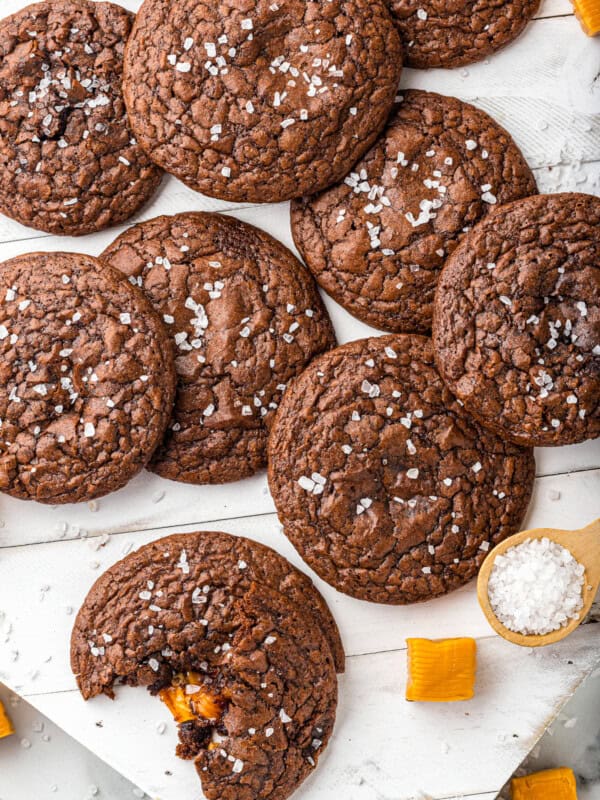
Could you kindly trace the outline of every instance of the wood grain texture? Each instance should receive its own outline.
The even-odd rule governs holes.
[[[413,800],[423,792],[438,800],[460,797],[491,800],[597,660],[600,642],[600,625],[585,625],[566,641],[535,655],[495,638],[477,604],[474,583],[437,601],[401,608],[376,606],[345,597],[315,578],[338,620],[349,657],[349,669],[341,684],[342,701],[334,741],[318,771],[296,796],[300,800],[342,797],[352,800]],[[174,759],[175,729],[161,705],[142,690],[124,690],[115,704],[103,697],[84,705],[77,692],[68,664],[68,643],[74,613],[98,574],[133,548],[169,532],[215,528],[246,535],[270,545],[310,573],[281,532],[263,474],[230,487],[196,487],[173,483],[144,472],[123,490],[94,504],[47,508],[0,496],[0,676],[79,740],[160,800],[200,797],[199,785],[190,765]],[[532,165],[542,192],[572,190],[600,194],[600,42],[583,37],[568,0],[545,0],[536,18],[517,41],[483,63],[456,70],[404,71],[402,86],[428,89],[460,97],[490,112],[514,136]],[[571,447],[538,449],[536,488],[524,526],[578,527],[600,514],[600,440]],[[431,637],[471,635],[479,640],[480,668],[477,697],[466,705],[426,706],[404,702],[405,640],[408,635]],[[226,203],[196,194],[167,176],[160,191],[138,218],[192,210],[221,210],[258,225],[291,247],[288,205],[251,206]],[[79,239],[50,237],[0,217],[1,260],[39,249],[100,253],[124,227]],[[375,334],[326,297],[340,343]],[[25,0],[2,0],[2,15],[21,9]],[[140,0],[127,0],[121,4],[135,12]],[[160,737],[155,726],[165,720],[168,732]]]
[[[294,796],[295,800],[329,800],[338,796],[354,800],[414,800],[424,795],[433,799],[493,795],[539,738],[546,723],[567,700],[596,662],[600,636],[599,626],[589,626],[565,642],[530,656],[523,650],[494,637],[478,641],[478,670],[476,698],[465,703],[445,704],[407,703],[404,699],[406,668],[404,650],[351,657],[340,685],[341,701],[333,738],[316,771]],[[26,696],[27,700],[125,775],[133,778],[154,798],[165,800],[199,797],[197,779],[190,763],[178,762],[171,756],[176,740],[175,728],[163,705],[142,690],[121,689],[114,703],[103,696],[85,705],[74,691]],[[156,725],[162,721],[168,726],[164,735],[157,735]],[[131,757],[144,751],[144,759]],[[130,745],[115,747],[116,740]]]
[[[275,512],[264,472],[236,484],[235,492],[228,485],[198,487],[167,481],[144,471],[126,487],[115,494],[92,503],[47,507],[0,495],[0,547],[17,547],[28,544],[86,539],[105,534],[157,530],[170,526],[197,525],[215,521],[226,528],[227,520]],[[524,523],[527,528],[537,524],[561,524],[566,517],[575,527],[582,522],[581,509],[588,506],[590,518],[594,516],[594,492],[600,498],[600,440],[563,449],[567,452],[561,456],[560,449],[550,448],[538,449],[538,476],[529,513]],[[561,501],[544,509],[538,507],[536,497],[559,492]]]
[[[76,611],[96,577],[109,566],[137,547],[169,533],[219,529],[237,535],[244,535],[273,547],[311,576],[329,604],[339,625],[346,652],[351,656],[402,648],[407,637],[415,634],[431,638],[464,635],[477,637],[490,635],[491,631],[478,605],[474,582],[444,597],[425,603],[403,607],[388,607],[355,600],[338,592],[319,579],[303,562],[283,533],[275,513],[266,515],[178,525],[168,523],[146,530],[107,534],[108,526],[99,525],[94,535],[55,541],[43,544],[6,547],[0,551],[3,579],[0,583],[0,644],[3,631],[7,638],[0,652],[0,672],[12,686],[26,692],[62,691],[75,687],[68,663],[68,643],[73,617],[69,610]],[[600,469],[538,480],[524,528],[555,526],[566,529],[578,527],[585,507],[585,517],[591,519],[600,515]],[[12,661],[14,652],[18,653],[18,660]],[[47,664],[44,655],[53,657]]]

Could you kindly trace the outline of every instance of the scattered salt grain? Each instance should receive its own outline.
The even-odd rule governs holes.
[[[571,620],[579,618],[579,612],[583,605],[582,590],[584,579],[584,566],[578,562],[566,548],[546,537],[539,539],[529,539],[507,550],[505,554],[496,556],[489,578],[488,593],[491,606],[499,620],[510,630],[524,634],[542,635],[561,628]]]

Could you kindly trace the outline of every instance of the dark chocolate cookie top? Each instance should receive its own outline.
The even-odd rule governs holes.
[[[198,624],[198,619],[209,619],[210,623],[205,632],[213,647],[222,643],[233,628],[227,627],[232,604],[249,590],[252,583],[264,585],[286,596],[323,630],[339,671],[344,671],[344,652],[337,626],[326,603],[309,578],[274,550],[250,539],[220,532],[203,531],[169,536],[147,544],[109,568],[95,583],[81,607],[73,629],[71,651],[73,672],[78,676],[79,687],[85,699],[104,693],[111,696],[114,682],[119,678],[132,678],[145,685],[150,674],[148,659],[154,656],[161,660],[160,652],[172,641],[172,634]],[[152,632],[148,631],[143,618],[146,613],[154,614]],[[160,607],[160,611],[148,612],[150,602]],[[101,633],[111,633],[111,642],[104,641]],[[115,584],[120,587],[119,595],[114,592]]]
[[[224,714],[215,749],[202,748],[194,760],[207,800],[286,800],[315,768],[331,737],[337,708],[337,682],[332,659],[321,631],[282,595],[256,585],[240,603],[241,625],[231,642],[231,656],[226,687],[231,698]]]
[[[125,95],[131,122],[137,138],[155,162],[199,192],[229,200],[258,202],[279,201],[320,190],[342,178],[358,158],[368,149],[387,120],[401,73],[402,50],[396,30],[382,0],[281,0],[277,3],[260,0],[144,0],[125,55]]]
[[[110,3],[81,0],[52,0],[31,5],[0,22],[0,211],[26,225],[56,234],[80,235],[96,231],[130,218],[154,192],[160,181],[161,173],[137,144],[128,126],[122,91],[122,70],[125,45],[131,29],[133,16],[119,6]]]
[[[124,273],[145,292],[162,317],[175,341],[178,388],[174,416],[166,437],[150,467],[163,477],[193,483],[220,483],[245,477],[265,466],[267,430],[289,380],[304,369],[309,360],[335,344],[334,332],[311,275],[287,248],[262,231],[236,219],[216,214],[191,213],[160,217],[130,228],[105,251],[101,258]]]
[[[540,0],[506,0],[500,3],[489,0],[463,0],[459,3],[448,0],[386,0],[398,29],[405,50],[407,66],[418,68],[441,67],[455,67],[479,61],[514,40],[536,13]]]
[[[357,598],[384,603],[401,604],[430,599],[461,586],[475,576],[489,548],[518,530],[531,494],[535,467],[532,452],[504,442],[467,416],[445,386],[434,367],[431,341],[425,337],[400,335],[354,341],[319,357],[291,386],[280,407],[269,440],[269,483],[285,532],[304,559],[328,583]]]
[[[19,498],[54,504],[93,499],[122,487],[145,466],[162,437],[171,414],[175,388],[175,377],[171,344],[160,320],[142,293],[113,271],[89,256],[60,253],[33,253],[0,264],[0,490]]]
[[[497,209],[471,232],[444,267],[436,293],[433,338],[438,368],[451,390],[484,425],[518,444],[542,446],[569,444],[600,437],[600,197],[567,193],[529,197]]]
[[[509,134],[484,112],[457,99],[415,90],[405,92],[381,137],[341,184],[315,196],[293,202],[291,211],[292,231],[297,246],[320,285],[351,313],[374,327],[397,332],[424,332],[430,331],[435,287],[443,263],[468,229],[496,205],[536,193],[535,180],[521,153]]]
[[[273,551],[247,540],[210,532],[166,537],[146,546],[112,567],[92,588],[78,616],[72,636],[72,666],[85,698],[104,692],[112,697],[114,682],[146,686],[168,704],[179,724],[179,756],[194,760],[207,800],[235,797],[244,800],[285,800],[313,769],[330,736],[336,712],[337,690],[334,662],[320,622],[333,623],[320,596],[305,577]]]

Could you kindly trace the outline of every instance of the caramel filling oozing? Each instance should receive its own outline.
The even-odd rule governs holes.
[[[169,709],[178,724],[200,719],[216,723],[221,717],[225,709],[226,699],[222,694],[218,694],[206,686],[201,675],[194,672],[188,672],[175,675],[170,686],[163,688],[159,693],[159,697]]]

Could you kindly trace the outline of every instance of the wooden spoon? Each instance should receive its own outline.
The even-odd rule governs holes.
[[[600,586],[600,518],[580,530],[559,530],[552,528],[540,528],[523,531],[508,538],[500,543],[489,553],[480,570],[477,585],[478,600],[483,611],[494,630],[507,640],[522,646],[535,647],[552,644],[563,639],[575,630],[587,615]],[[584,604],[579,613],[579,617],[571,620],[559,629],[543,635],[524,635],[513,631],[504,626],[496,616],[489,601],[488,590],[489,577],[496,557],[503,554],[510,548],[520,544],[527,539],[538,539],[546,537],[569,550],[575,559],[585,567],[584,581],[582,591]]]

